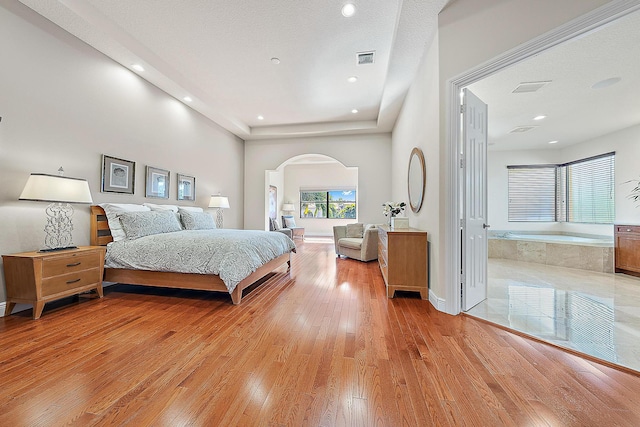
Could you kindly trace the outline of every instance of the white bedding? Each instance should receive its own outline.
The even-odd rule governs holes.
[[[265,231],[247,230],[215,229],[211,230],[186,230],[152,235],[129,240],[108,243],[104,267],[171,272],[206,274],[214,274],[220,277],[231,293],[237,284],[267,262],[281,255],[295,250],[295,243],[284,234]]]

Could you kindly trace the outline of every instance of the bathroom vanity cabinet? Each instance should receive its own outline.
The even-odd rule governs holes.
[[[637,276],[640,276],[640,225],[614,225],[615,251],[615,273],[625,273]]]

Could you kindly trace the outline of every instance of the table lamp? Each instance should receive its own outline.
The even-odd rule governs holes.
[[[223,228],[223,214],[222,209],[230,208],[229,202],[227,197],[219,195],[213,195],[212,194],[208,208],[216,208],[217,212],[216,213],[216,228]]]
[[[282,211],[285,213],[291,213],[295,211],[295,206],[291,203],[284,203],[282,207]]]
[[[39,252],[55,251],[78,248],[73,244],[72,233],[73,228],[72,219],[74,210],[70,203],[79,203],[88,204],[93,203],[88,183],[85,179],[67,177],[63,176],[64,171],[60,167],[58,175],[35,173],[31,174],[18,200],[52,202],[46,207],[47,222],[45,228],[45,248]]]

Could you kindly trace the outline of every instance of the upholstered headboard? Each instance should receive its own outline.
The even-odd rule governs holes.
[[[90,223],[91,227],[90,234],[90,244],[93,246],[105,246],[113,240],[107,219],[105,212],[100,206],[92,205],[91,208],[91,219]]]

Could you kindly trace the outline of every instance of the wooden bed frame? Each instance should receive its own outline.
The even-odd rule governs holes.
[[[260,267],[254,272],[239,283],[233,291],[229,292],[223,281],[216,275],[168,272],[112,268],[104,268],[104,281],[128,284],[198,290],[205,290],[219,292],[230,293],[233,304],[240,304],[242,297],[242,291],[275,269],[286,263],[288,273],[290,269],[290,253],[286,253],[272,260]],[[91,209],[91,222],[90,241],[92,246],[105,246],[113,240],[104,210],[99,206],[93,205]]]

